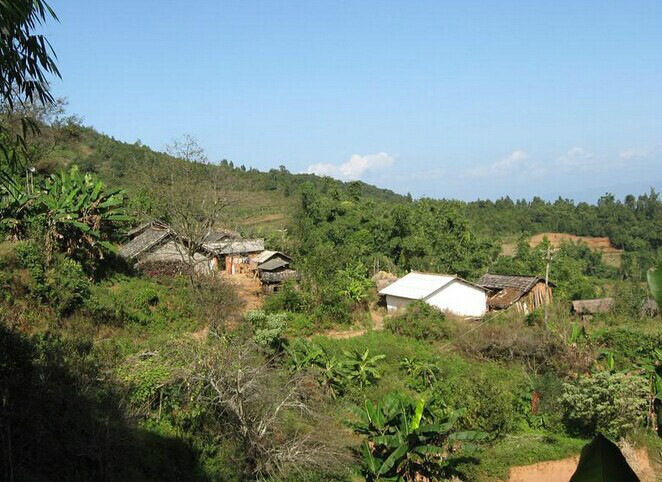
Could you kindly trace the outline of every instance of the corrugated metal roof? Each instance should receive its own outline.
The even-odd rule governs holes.
[[[131,259],[150,249],[158,244],[166,238],[173,234],[171,230],[164,228],[153,226],[147,228],[140,234],[135,237],[130,241],[120,248],[119,253],[121,256],[126,258]]]
[[[379,292],[380,295],[388,295],[417,300],[423,299],[440,289],[452,281],[457,278],[453,276],[445,275],[427,274],[412,272],[399,279]]]
[[[273,258],[258,265],[258,269],[264,271],[272,271],[284,267],[289,266],[289,262],[281,258]]]
[[[275,256],[282,258],[288,261],[292,261],[291,257],[279,251],[266,250],[261,253],[255,258],[256,263],[259,264],[263,263]]]
[[[239,240],[227,242],[213,243],[205,243],[204,246],[218,254],[240,254],[260,252],[264,250],[264,239],[258,239],[250,240]]]
[[[255,260],[257,264],[260,264],[265,262],[271,258],[271,257],[277,253],[277,251],[267,250],[265,250],[257,256],[256,256]]]

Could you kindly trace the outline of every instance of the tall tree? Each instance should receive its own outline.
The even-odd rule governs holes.
[[[36,29],[50,18],[57,20],[55,13],[44,0],[2,0],[0,4],[0,101],[3,114],[9,114],[18,106],[38,102],[42,104],[52,104],[54,99],[49,89],[47,78],[49,74],[60,77],[60,73],[55,62],[56,55],[47,39],[42,35],[34,33]],[[4,161],[0,174],[0,183],[7,185],[13,182],[12,175],[22,167],[22,157],[27,151],[26,137],[39,131],[39,125],[35,120],[23,115],[20,119],[21,128],[17,130],[11,129],[4,120],[0,120],[0,160]]]

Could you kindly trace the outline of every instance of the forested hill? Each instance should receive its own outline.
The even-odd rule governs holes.
[[[233,197],[233,221],[244,223],[248,226],[280,227],[289,221],[294,201],[294,195],[303,183],[312,183],[323,193],[359,191],[362,195],[377,201],[404,202],[407,198],[387,189],[382,189],[359,181],[346,182],[310,174],[296,174],[289,172],[284,165],[266,172],[225,160],[205,163],[187,174],[207,176],[218,181],[222,190],[232,193],[243,193]],[[53,125],[43,137],[53,138],[48,144],[49,155],[37,165],[37,170],[52,171],[59,166],[75,164],[83,171],[97,173],[109,186],[126,188],[133,195],[145,188],[145,182],[155,182],[171,174],[173,158],[168,154],[154,150],[138,141],[134,143],[123,142],[98,132],[94,128],[81,126],[76,123],[70,123],[65,126]],[[197,164],[206,156],[191,138],[184,137],[173,144],[173,154]],[[210,184],[202,180],[200,189]],[[179,164],[176,170],[182,170]]]
[[[271,231],[288,227],[299,202],[300,187],[305,183],[311,183],[322,196],[337,200],[360,197],[373,202],[376,215],[397,205],[411,202],[411,198],[358,181],[346,182],[310,174],[292,174],[284,166],[264,172],[225,160],[215,163],[207,162],[203,152],[192,139],[185,136],[174,142],[169,151],[178,159],[137,142],[125,143],[81,125],[73,119],[51,121],[40,137],[37,168],[41,172],[55,171],[59,167],[77,163],[81,170],[96,173],[110,186],[126,188],[136,203],[141,203],[141,212],[149,211],[144,205],[150,205],[155,216],[159,215],[159,203],[163,200],[145,198],[147,191],[162,198],[168,192],[160,189],[160,185],[172,184],[174,193],[187,192],[201,200],[214,191],[221,191],[231,198],[230,209],[226,210],[226,221],[246,230]],[[456,201],[441,201],[444,205],[460,212],[473,233],[490,237],[495,241],[514,240],[521,236],[547,232],[557,232],[583,236],[608,236],[615,247],[631,251],[656,251],[659,246],[659,234],[662,230],[662,205],[657,192],[643,194],[635,193],[620,201],[607,193],[593,204],[562,199],[551,202],[538,198],[531,200],[512,200],[508,197],[495,200],[479,200],[467,203]]]

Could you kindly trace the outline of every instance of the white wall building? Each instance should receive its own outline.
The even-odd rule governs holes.
[[[379,294],[385,296],[388,311],[395,311],[414,300],[421,300],[443,311],[466,317],[481,317],[487,312],[487,291],[480,287],[458,277],[447,275],[427,274],[411,272],[380,291]]]

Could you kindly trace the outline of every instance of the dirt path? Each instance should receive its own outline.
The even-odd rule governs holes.
[[[561,460],[542,462],[530,465],[511,468],[508,482],[568,482],[576,469],[579,458],[579,456],[573,456]],[[641,482],[656,482],[656,476],[649,460],[648,454],[645,449],[634,449],[623,447],[622,451],[628,462],[640,479]]]
[[[242,225],[250,225],[259,224],[276,221],[284,219],[285,215],[281,213],[276,213],[274,214],[270,214],[257,217],[249,218],[242,221],[241,222]]]
[[[331,330],[321,334],[324,336],[336,339],[343,339],[352,338],[364,335],[369,330],[362,328],[355,328],[357,329],[341,330]],[[384,329],[384,316],[383,312],[376,310],[371,310],[370,313],[372,321],[372,330],[379,331]]]
[[[242,310],[242,314],[248,311],[262,308],[262,297],[260,281],[255,277],[244,274],[240,274],[232,275],[222,274],[223,279],[233,285],[235,288],[239,297],[244,303]]]
[[[577,456],[560,460],[536,463],[531,465],[515,467],[511,468],[508,482],[568,482],[575,471],[579,457]]]

